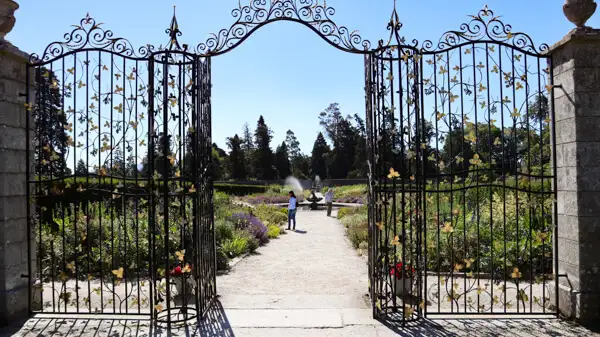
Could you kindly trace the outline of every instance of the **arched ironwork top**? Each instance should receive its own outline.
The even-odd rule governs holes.
[[[223,29],[212,35],[204,42],[196,45],[196,52],[206,56],[223,54],[235,48],[261,27],[276,21],[292,21],[300,23],[310,28],[325,40],[335,47],[348,52],[365,54],[369,52],[371,43],[361,37],[358,31],[350,31],[346,26],[339,26],[331,19],[335,14],[335,8],[327,6],[326,1],[320,5],[318,0],[250,0],[249,4],[244,6],[240,3],[236,9],[232,10],[232,16],[238,20],[228,29]]]
[[[543,44],[536,46],[531,37],[524,32],[512,32],[512,26],[501,21],[499,16],[495,16],[493,11],[486,6],[476,15],[470,15],[471,21],[460,25],[459,30],[448,31],[442,35],[437,44],[429,40],[424,41],[420,48],[423,53],[433,53],[452,49],[467,44],[481,42],[487,42],[505,45],[533,55],[541,55],[550,48],[547,44]]]
[[[83,50],[102,50],[132,58],[146,58],[157,49],[151,45],[146,45],[141,47],[136,51],[132,45],[127,39],[119,37],[114,37],[114,33],[110,30],[106,30],[102,27],[103,23],[98,23],[88,14],[80,21],[79,25],[73,25],[74,29],[71,32],[64,34],[64,41],[56,41],[49,44],[40,57],[38,54],[31,54],[29,62],[35,64],[41,64],[50,62],[67,54]]]

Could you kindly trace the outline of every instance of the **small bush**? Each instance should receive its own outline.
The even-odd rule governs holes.
[[[268,242],[267,228],[262,221],[256,217],[250,214],[244,213],[237,213],[232,215],[232,221],[235,223],[236,229],[240,229],[248,231],[254,237],[259,240],[259,245]]]
[[[360,243],[364,242],[368,240],[368,227],[367,222],[360,222],[358,223],[352,223],[348,228],[347,234],[355,249],[360,247]]]
[[[227,270],[229,267],[228,263],[229,259],[227,255],[224,251],[222,247],[217,247],[216,253],[216,257],[217,269],[220,270]]]
[[[281,225],[287,221],[287,215],[280,211],[281,208],[274,206],[263,205],[259,205],[253,210],[253,214],[265,223],[275,224],[276,225]]]
[[[221,242],[227,240],[231,240],[233,237],[233,232],[235,228],[233,222],[230,221],[225,219],[217,219],[215,222],[215,228],[216,242]]]
[[[268,237],[271,239],[278,238],[281,233],[280,227],[275,225],[269,224],[268,226],[267,224],[268,232]]]
[[[242,230],[235,230],[232,239],[224,240],[222,244],[222,250],[229,258],[233,258],[243,254],[249,251],[250,242],[248,233]]]

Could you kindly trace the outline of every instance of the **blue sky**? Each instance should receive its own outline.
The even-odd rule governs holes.
[[[295,23],[279,22],[263,28],[235,50],[213,59],[213,140],[225,148],[225,138],[241,132],[243,124],[248,122],[253,129],[260,114],[274,132],[273,148],[284,139],[286,130],[293,129],[305,153],[310,153],[315,136],[320,130],[317,114],[333,102],[339,103],[343,113],[364,115],[364,92],[363,57],[342,52],[330,46],[307,28]],[[87,12],[117,36],[128,38],[135,47],[149,43],[159,45],[169,41],[164,31],[168,27],[172,13],[172,5],[176,4],[179,24],[183,34],[179,42],[195,45],[206,40],[208,34],[230,26],[234,21],[229,12],[238,5],[238,0],[198,0],[194,1],[124,0],[83,1],[61,0],[62,6],[56,6],[57,1],[29,0],[20,2],[21,8],[16,12],[17,24],[7,38],[24,51],[41,53],[49,42],[61,40]],[[437,40],[445,31],[458,29],[461,23],[469,21],[467,15],[476,13],[487,2],[470,0],[456,1],[440,0],[416,1],[398,0],[397,8],[403,24],[402,34],[409,40]],[[562,14],[562,0],[488,0],[487,5],[516,31],[526,32],[538,43],[552,44],[564,36],[573,26]],[[327,5],[336,9],[335,22],[352,30],[359,30],[362,36],[373,43],[388,36],[386,27],[393,4],[393,0],[328,0]],[[587,25],[600,27],[600,14],[596,14]],[[250,0],[241,0],[243,5]]]

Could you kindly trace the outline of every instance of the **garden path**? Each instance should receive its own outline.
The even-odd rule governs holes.
[[[327,218],[324,211],[305,211],[297,213],[297,232],[290,232],[260,248],[257,254],[249,256],[236,264],[228,274],[217,277],[217,288],[220,298],[206,320],[199,325],[191,324],[168,329],[154,327],[150,322],[121,318],[117,320],[96,317],[74,318],[35,318],[8,328],[0,329],[0,336],[157,336],[225,336],[229,337],[316,336],[470,336],[474,333],[479,336],[594,336],[592,332],[570,323],[556,319],[440,320],[436,321],[424,320],[411,326],[389,328],[371,318],[371,310],[364,296],[367,291],[367,265],[365,259],[357,255],[345,237],[343,227],[334,217]]]

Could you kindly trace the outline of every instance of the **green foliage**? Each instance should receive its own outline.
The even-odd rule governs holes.
[[[248,233],[242,230],[235,230],[231,239],[227,239],[222,242],[221,247],[224,253],[230,258],[232,258],[246,253],[250,251],[251,240],[252,238]]]
[[[314,177],[318,175],[321,177],[327,177],[327,156],[329,155],[330,151],[329,145],[327,144],[323,135],[320,131],[313,145],[311,164],[311,176]]]
[[[268,230],[268,235],[269,239],[272,239],[280,237],[281,231],[280,227],[272,224],[268,224],[267,226]]]
[[[270,206],[265,204],[255,206],[257,207],[253,209],[253,214],[266,224],[267,223],[275,225],[279,225],[283,224],[287,222],[287,213],[282,212],[282,208],[274,206]]]
[[[355,249],[359,248],[360,242],[368,242],[368,218],[367,214],[357,212],[353,214],[349,215],[343,216],[340,221],[347,229],[347,235],[350,241]]]

